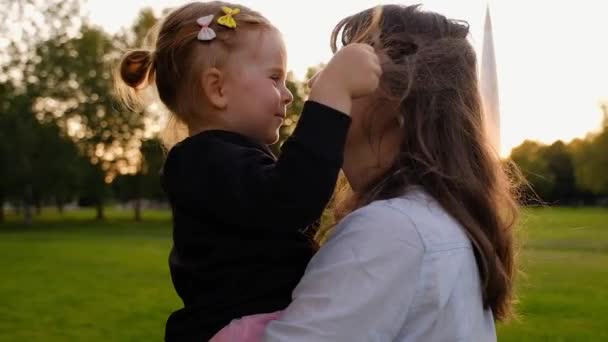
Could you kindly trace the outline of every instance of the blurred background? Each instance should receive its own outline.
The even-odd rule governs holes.
[[[114,96],[112,71],[123,50],[141,46],[149,29],[170,9],[188,1],[140,0],[0,0],[0,271],[0,341],[140,341],[162,340],[167,315],[181,305],[171,285],[167,262],[171,241],[171,216],[158,180],[165,153],[158,137],[167,117],[157,102],[138,112],[126,110]],[[531,186],[522,188],[527,199],[519,231],[521,274],[518,279],[519,319],[499,327],[499,341],[608,341],[608,56],[606,11],[601,2],[588,0],[571,4],[553,1],[417,1],[426,9],[470,22],[472,42],[478,52],[482,92],[495,147],[505,161],[510,160],[519,166]],[[283,32],[288,47],[289,87],[295,96],[275,151],[294,128],[307,95],[306,82],[331,55],[328,36],[339,19],[380,3],[414,4],[410,2],[354,0],[347,2],[250,0],[239,2],[263,13]]]

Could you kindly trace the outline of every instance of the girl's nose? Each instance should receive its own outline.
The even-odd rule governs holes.
[[[294,97],[290,90],[286,87],[285,86],[284,102],[288,105],[293,102]]]

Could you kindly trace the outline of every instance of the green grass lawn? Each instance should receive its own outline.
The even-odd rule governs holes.
[[[522,232],[524,246],[520,258],[523,275],[519,277],[518,290],[520,303],[519,308],[520,319],[503,326],[499,327],[499,341],[608,341],[608,209],[599,209],[545,208],[541,209],[528,210],[523,217],[524,228]]]
[[[12,217],[0,227],[0,262],[2,273],[0,285],[0,341],[161,341],[167,315],[180,304],[173,291],[167,266],[167,257],[170,246],[170,220],[167,212],[145,212],[143,223],[131,222],[131,212],[111,211],[107,222],[101,223],[88,219],[94,216],[93,211],[79,211],[60,215],[49,210],[30,227],[23,226]],[[525,212],[523,233],[525,245],[520,258],[524,275],[519,278],[520,320],[499,327],[499,341],[608,341],[608,209],[589,209],[547,208],[529,210]]]

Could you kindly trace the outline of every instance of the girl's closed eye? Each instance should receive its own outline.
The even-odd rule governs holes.
[[[282,80],[282,77],[279,75],[277,75],[275,74],[270,77],[276,85],[277,84]]]

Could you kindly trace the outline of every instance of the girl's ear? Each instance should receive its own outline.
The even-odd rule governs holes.
[[[202,76],[202,84],[204,93],[209,100],[210,104],[214,107],[221,110],[225,109],[227,105],[227,97],[225,93],[224,88],[225,76],[222,71],[216,68],[209,68],[203,72]]]

